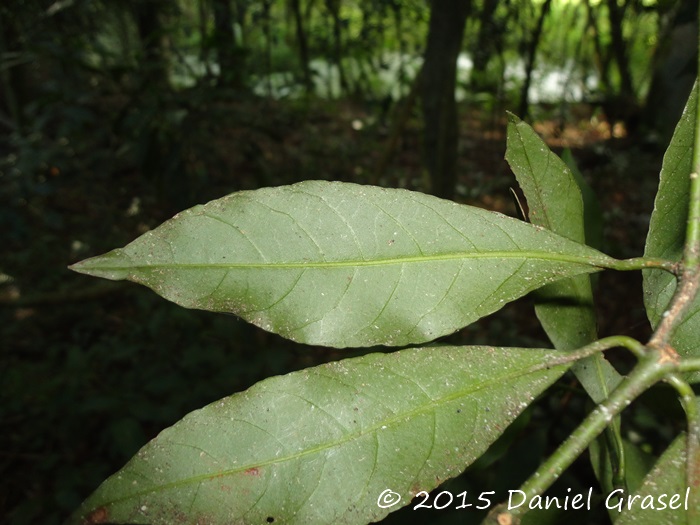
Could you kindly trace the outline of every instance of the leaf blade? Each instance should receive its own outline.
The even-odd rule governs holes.
[[[391,354],[369,354],[266,380],[248,390],[194,412],[147,444],[126,467],[106,481],[83,505],[72,519],[75,524],[98,510],[114,522],[170,523],[176,516],[181,523],[261,523],[271,516],[275,522],[309,524],[338,523],[365,523],[383,518],[390,510],[378,508],[376,501],[387,487],[400,494],[404,505],[420,490],[431,490],[443,480],[460,472],[489,446],[531,401],[569,367],[558,354],[543,350],[476,347],[435,347],[405,350]]]
[[[455,331],[545,283],[571,275],[596,271],[612,261],[606,255],[514,219],[412,192],[321,181],[310,181],[290,186],[237,193],[185,211],[122,248],[71,266],[76,271],[110,279],[127,279],[144,284],[166,298],[186,307],[234,313],[257,325],[299,342],[332,346],[404,345],[422,343]]]
[[[583,200],[578,183],[565,163],[556,155],[550,149],[530,126],[510,112],[507,132],[508,140],[506,152],[506,159],[514,173],[526,197],[530,211],[529,218],[532,223],[552,230],[567,238],[581,243],[585,243],[585,230],[583,220]]]
[[[590,208],[596,201],[591,189],[586,184],[580,174],[576,175],[547,145],[529,125],[511,114],[509,118],[506,157],[528,201],[531,219],[534,223],[580,243],[586,243],[587,232],[594,235],[597,230],[594,220],[601,220],[591,215],[597,210]],[[571,351],[597,340],[597,330],[591,281],[589,275],[579,275],[547,285],[533,293],[536,316],[557,350]],[[576,362],[571,369],[594,403],[602,403],[621,381],[621,377],[601,352]],[[625,450],[617,418],[606,431],[608,438],[603,449],[611,460],[615,471],[625,472]],[[597,474],[604,487],[612,487],[608,477],[601,477]],[[584,200],[584,189],[588,193]]]
[[[530,218],[533,223],[580,243],[586,243],[585,207],[581,188],[586,182],[579,180],[563,161],[555,155],[531,127],[513,114],[509,114],[508,139],[506,157],[526,197],[530,210]],[[593,296],[589,275],[580,275],[545,286],[535,293],[535,312],[545,331],[556,348],[560,350],[576,350],[597,339],[597,330],[593,304]],[[601,353],[575,363],[573,370],[595,403],[602,402],[622,379]],[[594,203],[594,195],[589,195],[587,200]]]
[[[694,523],[700,510],[697,487],[689,485],[687,475],[688,463],[686,443],[687,435],[682,433],[671,444],[645,478],[640,488],[630,497],[628,496],[622,506],[623,511],[615,521],[617,525],[639,524],[644,525],[670,525],[680,523]],[[675,493],[680,496],[673,504],[673,509],[670,504]],[[686,502],[687,495],[687,509],[685,508]]]
[[[673,261],[680,261],[682,257],[688,212],[688,206],[690,186],[690,174],[692,170],[692,153],[695,130],[695,109],[698,102],[698,86],[696,82],[664,157],[660,175],[659,188],[656,196],[645,247],[645,256],[653,257],[660,256]],[[658,325],[676,289],[676,280],[674,276],[653,270],[643,270],[643,279],[644,301],[648,317],[653,328]],[[672,335],[670,343],[683,357],[699,357],[700,353],[696,344],[700,334],[700,297],[696,297]],[[700,381],[700,373],[687,374],[687,379],[692,382]]]

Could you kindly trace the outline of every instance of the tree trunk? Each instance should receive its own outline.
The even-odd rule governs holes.
[[[147,84],[168,85],[168,70],[167,61],[162,43],[164,30],[161,19],[161,11],[163,6],[160,1],[137,1],[132,2],[134,18],[141,46],[143,59],[142,70]]]
[[[248,27],[246,23],[246,18],[249,5],[249,0],[234,0],[235,15],[235,19],[240,31],[240,39],[237,43],[241,49],[246,49],[248,41],[247,32],[248,34]]]
[[[422,95],[422,106],[424,122],[424,147],[425,163],[430,180],[430,192],[444,198],[452,198],[454,194],[458,153],[458,121],[455,95],[457,67],[457,60],[461,47],[467,15],[471,7],[471,0],[432,0],[430,20],[422,74],[423,84]]]
[[[23,66],[17,66],[0,68],[0,80],[4,97],[0,97],[0,111],[8,113],[8,117],[2,116],[4,126],[14,130],[20,130],[22,126],[22,108],[25,102],[20,98],[23,93],[26,97],[28,90],[24,85]],[[0,6],[0,56],[9,56],[13,53],[21,54],[20,40],[18,32],[9,15],[9,9]]]
[[[421,68],[413,81],[408,94],[405,98],[398,101],[391,117],[391,122],[386,145],[379,158],[374,171],[370,177],[370,184],[377,185],[380,181],[380,177],[385,176],[390,163],[397,150],[418,97],[423,81],[423,69]]]
[[[263,32],[265,36],[265,51],[266,73],[266,80],[268,96],[269,98],[273,98],[272,75],[273,68],[272,63],[272,47],[271,16],[272,0],[262,0],[263,12],[262,18],[263,22]]]
[[[519,108],[518,113],[523,120],[526,119],[529,109],[529,90],[535,63],[537,49],[540,42],[545,19],[551,7],[552,0],[547,0],[542,4],[540,15],[538,18],[536,26],[529,44],[528,49],[526,68],[526,76],[521,91]]]
[[[608,13],[609,17],[612,45],[612,53],[618,66],[621,82],[621,87],[619,95],[623,100],[631,101],[635,98],[628,58],[626,45],[622,30],[622,24],[623,14],[616,0],[607,0]]]
[[[200,38],[199,55],[199,59],[205,68],[205,79],[209,82],[214,76],[211,66],[209,45],[208,40],[206,37],[208,33],[207,24],[208,26],[209,14],[208,8],[210,3],[206,0],[198,0],[198,27]]]
[[[660,144],[667,144],[671,137],[682,112],[698,72],[698,4],[697,0],[682,0],[677,11],[672,17],[668,31],[663,32],[653,62],[654,67],[651,84],[643,112],[641,116],[643,125],[650,130],[660,135]]]
[[[296,38],[299,52],[299,58],[303,76],[304,86],[308,94],[313,91],[313,85],[310,68],[309,67],[309,56],[307,38],[304,28],[303,19],[300,6],[300,0],[290,0],[290,3],[295,23]]]
[[[220,70],[217,85],[221,87],[236,88],[242,85],[241,81],[243,68],[240,62],[240,54],[237,50],[233,28],[233,15],[231,7],[231,0],[212,0],[212,4],[214,20],[214,25],[213,44],[216,50]]]
[[[326,0],[325,3],[332,20],[333,28],[333,59],[338,70],[341,94],[348,92],[348,87],[347,78],[342,63],[342,23],[340,17],[340,6],[341,0]]]
[[[494,40],[502,38],[501,31],[496,25],[494,18],[495,11],[498,4],[498,0],[485,0],[479,18],[480,19],[478,36],[472,53],[473,59],[473,66],[471,76],[471,85],[476,89],[487,89],[490,87],[484,80],[484,74],[493,51],[497,47]]]
[[[405,58],[406,54],[406,40],[404,36],[403,25],[403,21],[402,4],[396,0],[389,3],[392,10],[396,35],[395,35],[399,45],[399,56],[398,79],[399,85],[398,96],[403,95],[403,88],[406,83]]]
[[[587,14],[587,29],[591,30],[593,35],[593,40],[595,60],[595,64],[597,68],[601,86],[604,93],[612,93],[611,83],[609,76],[609,66],[610,58],[609,54],[604,51],[600,38],[600,31],[599,33],[595,9],[591,3],[591,0],[586,0]]]

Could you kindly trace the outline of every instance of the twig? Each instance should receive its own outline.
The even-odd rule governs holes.
[[[660,362],[655,354],[644,355],[642,360],[629,376],[625,378],[606,401],[598,406],[555,452],[538,469],[520,488],[526,501],[543,493],[573,462],[630,402],[674,369],[674,364],[668,361]],[[509,510],[502,504],[492,510],[484,523],[492,523],[516,525],[520,522],[520,517],[530,509],[525,505]]]

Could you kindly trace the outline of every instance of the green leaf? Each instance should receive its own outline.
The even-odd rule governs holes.
[[[530,221],[578,243],[585,243],[584,208],[581,192],[575,178],[564,162],[554,154],[531,127],[513,114],[509,114],[508,137],[506,157],[527,200]],[[536,293],[536,312],[545,330],[557,349],[570,350],[580,348],[596,339],[596,328],[592,305],[593,300],[589,276],[581,275],[546,286]]]
[[[581,243],[585,242],[585,233],[583,219],[583,200],[576,180],[567,166],[559,157],[552,153],[546,144],[529,125],[513,114],[509,113],[506,159],[514,173],[527,199],[530,222],[556,231],[563,236]]]
[[[686,477],[687,469],[686,434],[677,437],[644,480],[640,489],[622,503],[622,511],[614,525],[669,525],[697,523],[697,517],[700,510],[698,506],[698,492],[697,487],[690,487]],[[680,506],[676,509],[670,509],[673,496],[677,494],[680,496],[673,506]],[[618,503],[611,499],[607,506],[612,506]],[[688,491],[687,510],[685,509],[686,491]]]
[[[535,224],[551,230],[558,234],[580,243],[586,242],[584,219],[584,203],[579,183],[565,163],[553,153],[532,128],[513,114],[509,114],[508,137],[506,157],[527,199],[530,220]],[[556,348],[562,350],[573,350],[597,340],[597,334],[590,278],[586,275],[581,275],[545,286],[534,294],[536,314],[544,329]],[[604,400],[620,381],[620,376],[600,353],[578,362],[573,369],[582,384],[593,400],[598,403]]]
[[[583,177],[569,148],[567,148],[562,153],[561,159],[569,169],[575,180],[580,191],[583,202],[583,207],[585,239],[586,244],[597,249],[601,250],[603,246],[603,214],[597,197],[590,186]]]
[[[494,213],[413,192],[322,181],[309,181],[289,186],[241,192],[189,209],[121,249],[75,264],[73,270],[110,279],[127,279],[144,284],[166,298],[185,307],[234,313],[265,329],[303,343],[336,346],[406,345],[425,342],[455,331],[550,281],[594,271],[614,261],[604,254],[531,225]]]
[[[586,243],[585,213],[582,186],[592,193],[579,174],[578,179],[561,159],[554,154],[531,127],[514,115],[509,114],[508,137],[506,157],[527,199],[530,219],[533,223],[546,228],[577,242]],[[536,315],[556,349],[568,351],[582,347],[598,339],[591,284],[589,275],[580,275],[545,286],[533,294]],[[621,377],[600,352],[579,361],[571,369],[593,401],[597,403],[603,402],[621,381]],[[625,451],[617,418],[606,431],[605,453],[617,472],[625,472]],[[612,487],[607,477],[598,476],[604,487]],[[594,196],[588,195],[588,201],[595,200]]]
[[[695,110],[698,98],[698,87],[696,83],[664,157],[660,178],[659,188],[656,197],[645,248],[645,257],[661,257],[674,261],[680,261],[682,257],[687,219],[695,124]],[[647,313],[653,328],[657,326],[672,297],[676,287],[676,278],[670,274],[653,270],[643,270],[644,301]],[[696,344],[700,337],[700,296],[698,296],[685,314],[684,319],[673,333],[670,343],[683,357],[700,357],[700,347]],[[694,382],[700,381],[700,373],[688,374],[688,380]]]
[[[639,489],[645,477],[651,469],[658,458],[647,453],[629,441],[623,439],[625,466],[625,476],[626,490],[633,493]],[[611,469],[614,459],[610,457],[609,448],[602,446],[607,443],[600,438],[593,441],[588,450],[590,458],[596,477],[605,490],[612,491],[615,487],[615,480]],[[618,511],[610,511],[611,518],[615,518]]]
[[[547,350],[481,347],[431,347],[405,350],[391,354],[371,354],[264,380],[246,391],[221,400],[192,413],[147,444],[122,470],[105,481],[74,515],[70,523],[81,524],[98,515],[107,521],[158,524],[182,523],[235,524],[358,524],[378,520],[407,503],[421,490],[429,491],[446,479],[455,476],[478,458],[528,404],[567,369],[566,357]],[[379,508],[378,497],[388,489],[401,497],[401,503],[390,508]]]

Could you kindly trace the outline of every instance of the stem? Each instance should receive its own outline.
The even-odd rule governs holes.
[[[616,336],[611,336],[600,339],[577,350],[570,352],[562,353],[561,358],[554,359],[547,364],[554,366],[579,360],[605,350],[617,347],[622,347],[627,349],[635,355],[640,358],[645,355],[645,347],[638,341],[628,336],[620,335]]]
[[[622,341],[620,337],[614,338],[640,358],[637,366],[612,393],[607,400],[594,409],[553,455],[549,457],[521,487],[525,503],[544,493],[561,474],[613,420],[617,415],[642,393],[662,379],[669,383],[680,395],[688,423],[688,433],[686,447],[686,486],[699,486],[700,479],[700,411],[695,393],[688,383],[681,378],[679,373],[700,370],[700,358],[682,359],[670,344],[673,331],[683,320],[684,314],[695,299],[700,283],[700,101],[696,106],[695,130],[686,236],[682,264],[644,257],[609,263],[603,267],[619,270],[658,268],[667,270],[679,276],[679,283],[672,299],[648,345],[644,346],[633,340]],[[529,505],[521,505],[511,510],[503,503],[493,509],[483,523],[518,525],[522,515],[529,511]],[[596,342],[576,352],[590,351]]]
[[[684,263],[686,267],[697,267],[700,260],[700,182],[698,179],[700,172],[700,102],[696,102],[695,117],[694,142],[692,156],[692,170],[690,176],[690,198],[688,220],[686,235],[686,241],[684,255]],[[696,77],[696,84],[699,82]],[[700,54],[698,59],[700,64]]]
[[[659,364],[655,356],[651,356],[644,359],[634,371],[629,375],[611,395],[610,398],[593,410],[579,428],[573,432],[566,442],[561,446],[521,488],[529,498],[545,491],[559,476],[590,444],[610,422],[614,416],[618,414],[635,398],[656,382],[667,373],[670,365]]]
[[[687,483],[694,485],[700,475],[700,469],[694,468],[700,449],[700,416],[692,388],[673,372],[700,366],[700,359],[682,360],[678,354],[669,344],[673,330],[683,318],[683,314],[695,299],[700,281],[700,169],[700,130],[696,130],[696,141],[693,160],[695,169],[691,176],[689,207],[685,247],[682,266],[658,259],[638,258],[614,262],[607,267],[619,270],[654,268],[666,269],[678,275],[680,268],[679,284],[667,310],[646,347],[631,338],[617,336],[596,342],[581,349],[576,354],[589,354],[602,343],[603,348],[612,343],[627,348],[640,358],[639,364],[632,372],[612,393],[609,398],[591,413],[559,448],[521,487],[526,502],[544,493],[551,485],[632,400],[663,378],[680,393],[688,423],[687,455],[688,459]],[[484,523],[498,523],[519,524],[521,516],[529,510],[529,506],[523,505],[511,510],[502,503],[490,512]],[[700,128],[700,112],[695,126]]]
[[[688,372],[695,372],[700,371],[700,358],[685,358],[678,364],[678,371],[683,373]]]
[[[692,157],[690,199],[688,223],[686,233],[686,243],[684,257],[685,264],[698,264],[698,248],[700,245],[700,223],[697,221],[700,216],[700,205],[698,189],[698,176],[700,173],[700,102],[696,102],[695,115],[695,125]],[[698,56],[699,68],[700,66],[700,54]],[[696,87],[699,81],[696,76]],[[700,37],[699,40],[699,52],[700,53]]]
[[[684,262],[687,268],[694,270],[696,279],[694,292],[697,293],[697,275],[700,270],[700,184],[698,178],[700,174],[700,102],[696,100],[695,123],[690,195],[689,213],[684,256]],[[686,482],[688,487],[698,487],[700,474],[699,458],[700,454],[700,418],[698,414],[697,398],[693,391],[687,383],[678,381],[688,423],[688,433],[686,447]],[[694,501],[687,518],[688,522],[696,522],[698,518],[697,496],[693,496]],[[700,38],[698,38],[698,64],[700,68]],[[697,16],[696,22],[700,22],[700,11]],[[688,362],[697,360],[689,359],[683,361]],[[696,86],[699,80],[696,75]]]
[[[679,263],[672,261],[658,258],[644,257],[637,257],[635,258],[620,260],[616,260],[604,266],[606,268],[622,271],[652,269],[662,269],[674,274],[679,274]]]
[[[700,134],[696,128],[696,142],[693,154],[693,171],[690,175],[690,196],[688,222],[686,233],[686,241],[684,253],[684,263],[685,267],[697,267],[700,262],[700,177],[699,179],[700,168],[698,164],[700,160],[694,157],[700,157],[699,148]]]
[[[685,412],[689,431],[700,426],[700,415],[696,402],[695,393],[688,383],[682,379],[679,375],[674,373],[669,375],[663,379],[678,392]]]
[[[698,461],[700,449],[700,415],[696,396],[692,388],[676,374],[670,374],[665,380],[675,388],[680,395],[682,404],[685,411],[688,425],[688,432],[686,438],[686,487],[697,487],[699,482],[700,472],[700,465]],[[688,523],[697,523],[697,514],[696,506],[692,504],[687,517]]]
[[[613,419],[638,396],[666,375],[675,366],[672,362],[663,359],[663,355],[655,352],[643,357],[639,364],[632,372],[613,392],[609,398],[590,413],[584,421],[554,453],[538,469],[521,487],[527,502],[547,490],[551,485],[610,423]],[[521,516],[529,510],[526,504],[509,511],[502,503],[490,513],[485,523],[507,523],[518,524]]]
[[[700,464],[699,460],[700,450],[700,422],[696,420],[691,423],[689,417],[689,424],[686,445],[686,486],[697,488],[700,481]],[[687,517],[688,523],[697,523],[698,512],[697,503],[697,496],[695,491],[692,497],[694,501],[691,505]]]
[[[667,353],[668,358],[678,360],[679,356],[669,344],[674,330],[683,319],[683,315],[695,299],[700,281],[700,178],[698,174],[700,170],[700,104],[696,104],[696,113],[695,134],[693,154],[693,170],[690,175],[689,206],[685,242],[680,280],[669,307],[665,312],[650,341],[649,346],[661,349]]]

